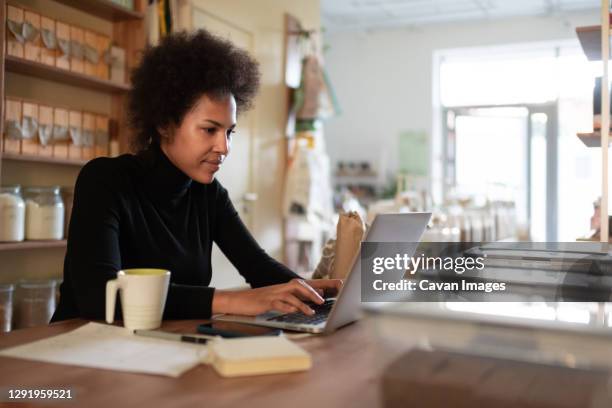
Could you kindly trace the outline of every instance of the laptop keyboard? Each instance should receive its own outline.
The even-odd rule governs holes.
[[[325,321],[327,318],[336,299],[330,299],[332,300],[327,300],[322,304],[319,305],[311,302],[304,302],[316,312],[312,315],[306,315],[301,312],[296,312],[272,317],[267,319],[269,321],[300,324],[310,324],[315,325]]]

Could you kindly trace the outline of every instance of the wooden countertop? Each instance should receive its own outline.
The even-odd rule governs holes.
[[[74,390],[76,406],[98,407],[127,406],[160,406],[185,407],[204,406],[208,407],[225,406],[271,407],[275,406],[306,407],[376,407],[381,405],[380,380],[382,372],[392,361],[409,348],[409,344],[387,342],[375,333],[375,317],[368,317],[363,320],[345,327],[330,336],[311,336],[296,341],[313,355],[313,368],[308,372],[227,379],[221,378],[210,366],[200,365],[177,378],[119,372],[72,366],[52,364],[0,357],[0,387],[58,389],[70,387]],[[0,336],[0,349],[63,333],[85,324],[85,320],[71,320],[44,327],[19,330]],[[166,321],[161,328],[166,330],[195,333],[195,328],[204,321],[198,320],[184,321]],[[18,407],[26,407],[28,403],[18,403]]]

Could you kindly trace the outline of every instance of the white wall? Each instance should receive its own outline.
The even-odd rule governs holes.
[[[371,160],[376,166],[383,157],[389,171],[397,168],[397,149],[398,133],[407,130],[423,130],[432,135],[434,119],[433,80],[433,52],[442,49],[534,42],[576,38],[574,28],[578,26],[598,24],[600,18],[598,12],[576,13],[569,18],[553,17],[524,17],[493,21],[433,25],[421,28],[387,30],[370,32],[345,32],[329,33],[325,39],[330,48],[326,55],[326,65],[343,112],[340,117],[327,121],[325,127],[327,143],[333,166],[337,160]]]

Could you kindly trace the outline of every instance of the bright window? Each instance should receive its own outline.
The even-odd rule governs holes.
[[[493,106],[553,104],[557,107],[557,123],[551,123],[546,115],[534,114],[525,121],[515,121],[503,115],[494,117],[457,117],[456,176],[456,188],[465,193],[481,195],[492,185],[505,186],[509,190],[525,189],[516,197],[531,197],[531,203],[524,202],[524,208],[532,214],[531,232],[540,240],[544,237],[546,200],[557,200],[557,241],[572,241],[589,232],[589,220],[593,213],[593,202],[601,195],[601,149],[586,148],[576,136],[577,132],[592,131],[592,90],[595,78],[601,71],[601,64],[588,62],[575,39],[558,43],[518,45],[439,51],[439,99],[443,108],[459,108],[463,111],[474,107]],[[556,170],[558,197],[546,197],[546,165],[547,153],[545,136],[537,131],[543,126],[552,126],[557,129],[558,141]],[[530,144],[523,137],[525,123],[530,123],[532,130]],[[524,154],[527,145],[532,153],[530,157]],[[527,167],[531,165],[531,175],[527,177]]]

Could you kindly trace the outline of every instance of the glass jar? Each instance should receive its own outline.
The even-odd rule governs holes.
[[[64,217],[64,235],[67,239],[69,230],[69,225],[72,212],[74,197],[74,188],[69,188],[63,187],[61,190],[62,197],[64,204],[65,208]]]
[[[25,188],[24,195],[26,207],[26,221],[25,238],[29,240],[61,240],[64,235],[64,204],[61,196],[59,187],[56,186],[52,187],[39,187]]]
[[[25,328],[39,326],[48,324],[56,308],[56,280],[48,280],[46,281],[22,281],[18,283],[17,291],[16,295],[17,299],[15,322],[15,328]]]
[[[13,301],[14,285],[10,284],[0,284],[0,332],[7,332],[11,331],[12,327],[13,305]]]
[[[24,240],[25,226],[25,204],[21,194],[21,186],[8,186],[0,188],[0,242],[18,242]]]
[[[55,304],[58,305],[59,305],[60,295],[61,283],[62,285],[63,279],[61,278],[55,278],[57,279],[52,279],[55,285]]]

